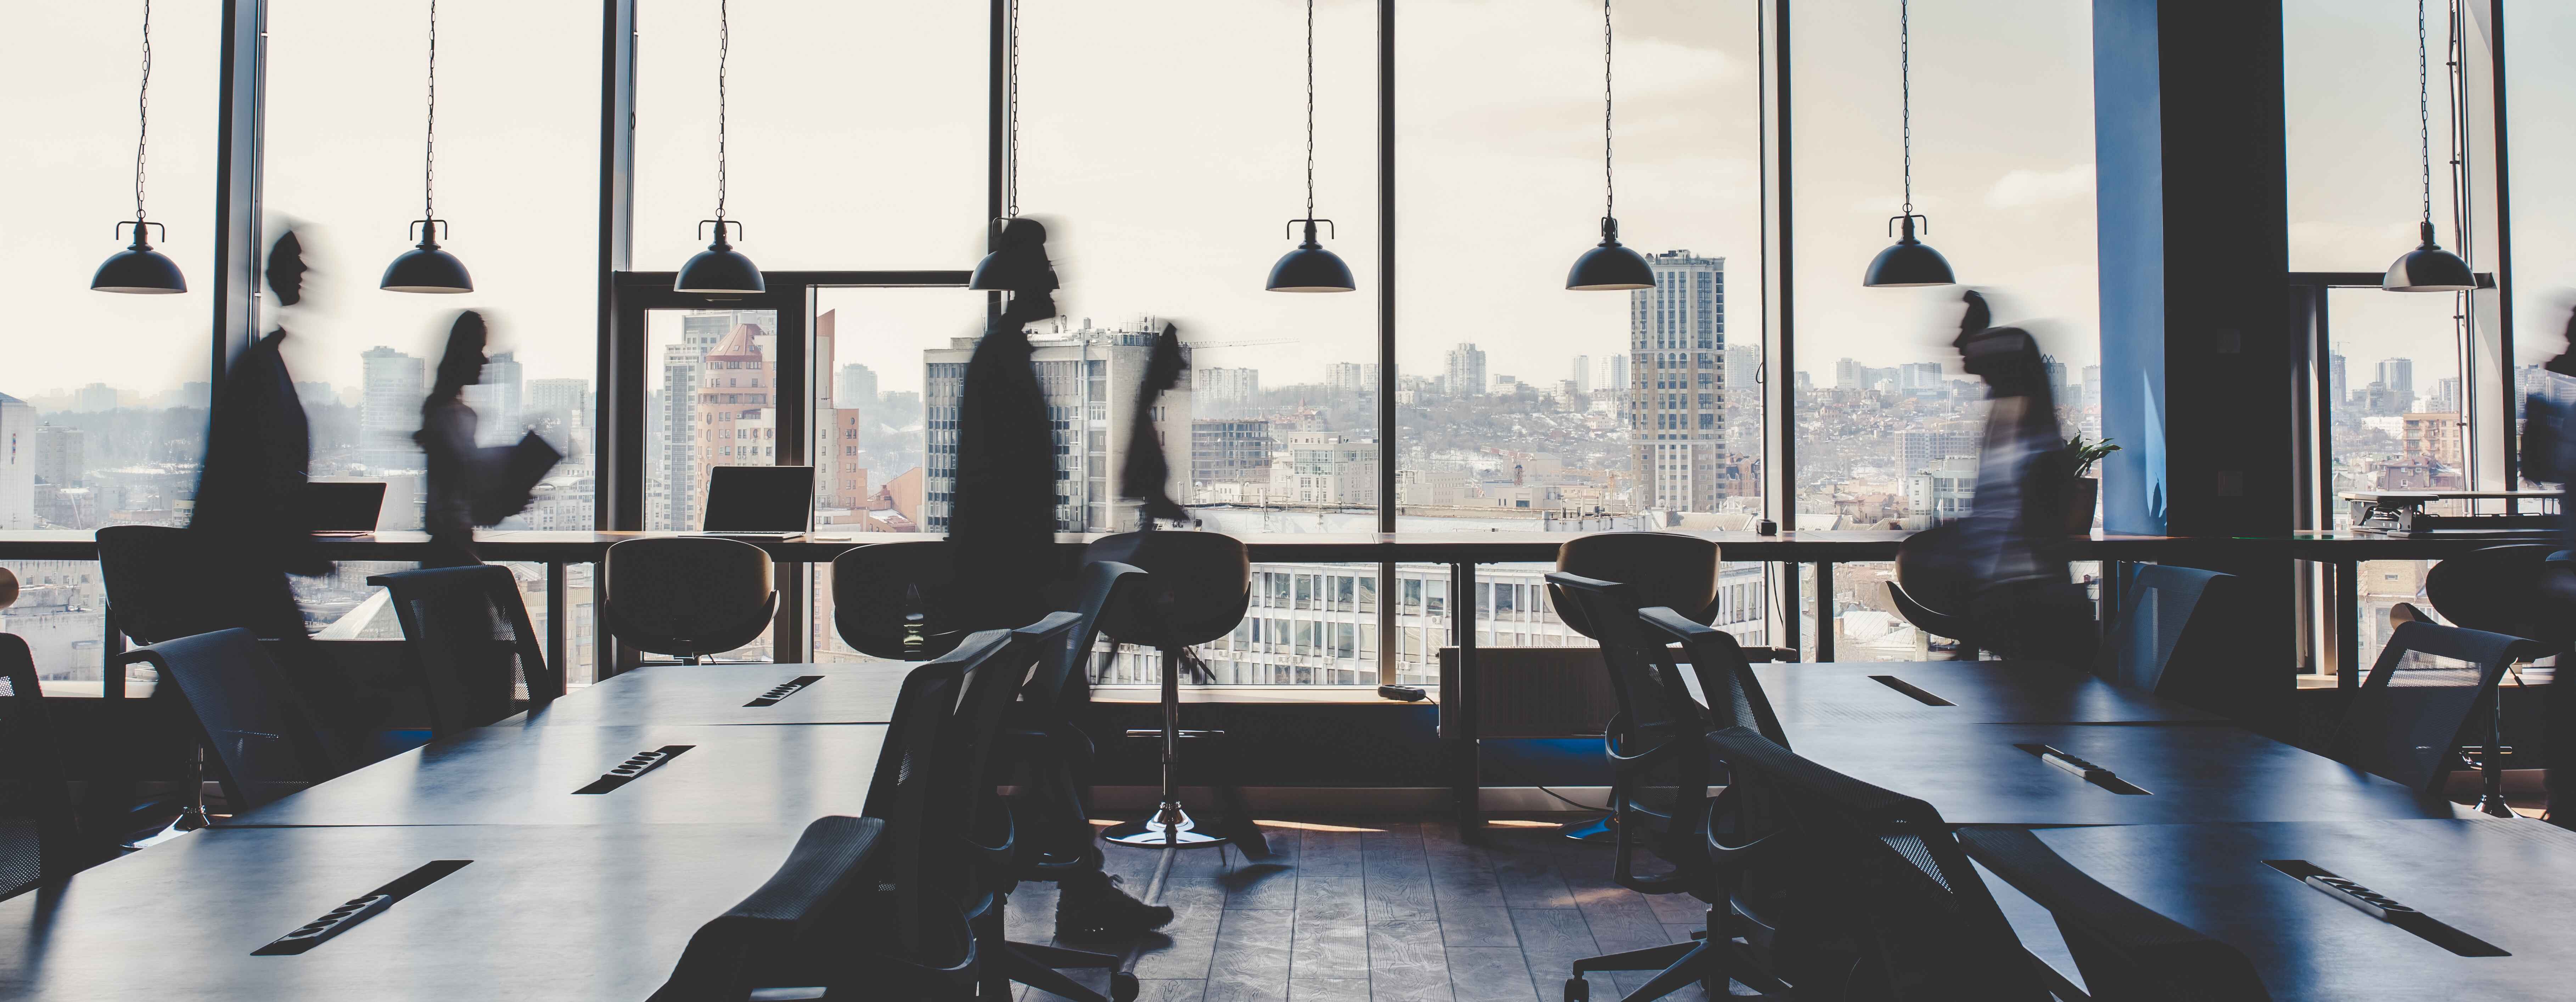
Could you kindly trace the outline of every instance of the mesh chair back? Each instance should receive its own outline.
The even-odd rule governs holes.
[[[1960,832],[1957,839],[1969,855],[2051,912],[2092,998],[2101,1002],[2268,1002],[2270,997],[2248,958],[2234,947],[2205,936],[2110,889],[2060,857],[2031,832],[2020,829],[1971,829]]]
[[[203,742],[216,753],[209,764],[236,812],[261,805],[331,776],[336,771],[312,722],[312,716],[250,630],[235,628],[171,640],[136,649],[133,656],[155,668],[165,681],[175,681],[198,723]]]
[[[2425,575],[2424,592],[2436,612],[2453,624],[2466,628],[2527,638],[2560,647],[2576,641],[2576,620],[2564,614],[2562,600],[2540,585],[2551,554],[2561,548],[2555,544],[2519,544],[2484,548],[2439,562]]]
[[[1005,750],[1005,722],[1031,678],[1065,650],[1082,619],[1076,612],[1056,612],[1012,633],[1007,648],[970,668],[957,710],[961,725],[955,729],[957,766],[970,777],[967,825],[976,845],[993,853],[988,862],[996,866],[1008,863],[1014,852],[1013,818],[997,791],[1010,780],[1019,759]]]
[[[1605,750],[1613,766],[1614,809],[1629,831],[1649,835],[1648,844],[1657,855],[1694,873],[1702,859],[1697,847],[1708,773],[1699,738],[1708,730],[1707,718],[1691,695],[1665,645],[1643,630],[1634,590],[1625,585],[1555,571],[1545,577],[1560,606],[1575,608],[1599,633],[1600,647],[1618,711],[1605,729]],[[1627,860],[1624,840],[1614,867],[1614,878],[1625,875]],[[1678,887],[1655,887],[1667,892]]]
[[[831,562],[835,626],[843,641],[862,653],[877,658],[926,660],[946,654],[973,630],[966,617],[950,613],[944,602],[956,579],[954,548],[945,539],[862,545],[842,553]],[[908,615],[919,615],[923,646],[917,650],[906,648]]]
[[[608,548],[603,566],[604,596],[600,613],[617,639],[648,653],[687,657],[723,653],[749,644],[771,625],[779,598],[774,589],[772,559],[759,547],[736,540],[707,537],[629,539]]]
[[[1205,643],[1229,634],[1242,619],[1250,597],[1250,569],[1247,548],[1239,539],[1213,532],[1160,530],[1111,535],[1090,543],[1083,552],[1083,563],[1116,562],[1138,567],[1153,576],[1150,601],[1105,609],[1101,629],[1119,642],[1166,648]]]
[[[387,588],[409,648],[406,654],[429,707],[432,733],[442,736],[493,723],[518,712],[523,703],[538,706],[564,693],[563,676],[547,664],[510,570],[494,564],[397,572],[369,577],[367,583]]]
[[[2512,661],[2547,656],[2548,649],[2522,638],[2420,622],[2400,623],[2348,708],[2338,735],[2338,755],[2347,763],[2431,795],[2441,795],[2456,764],[2463,727],[2476,727],[2482,734],[2500,679]]]
[[[2041,1001],[2050,997],[1995,902],[1935,809],[1926,803],[1844,776],[1781,748],[1750,728],[1736,727],[1707,736],[1712,749],[1728,766],[1736,787],[1756,790],[1775,813],[1773,835],[1785,837],[1781,878],[1796,886],[1795,897],[1847,942],[1853,961],[1842,997],[1918,1002],[1971,998]],[[1832,979],[1824,969],[1799,972],[1811,982]]]
[[[902,685],[868,794],[864,815],[886,821],[885,871],[891,878],[895,954],[926,965],[944,967],[972,963],[973,939],[957,906],[974,884],[973,858],[967,853],[977,800],[970,787],[976,773],[959,753],[958,730],[970,725],[957,711],[969,675],[977,668],[1004,658],[1013,646],[1013,633],[996,630],[971,634],[946,655],[911,670]]]
[[[668,981],[650,997],[652,1002],[737,1002],[758,988],[782,984],[782,974],[793,969],[817,927],[856,882],[871,859],[883,833],[883,820],[829,815],[811,822],[774,875],[744,900],[701,927],[690,940]]]
[[[1709,715],[1707,728],[1751,727],[1783,748],[1791,747],[1772,707],[1738,641],[1730,634],[1688,619],[1668,608],[1645,608],[1638,613],[1642,632],[1656,644],[1682,644],[1701,689]]]
[[[0,634],[0,760],[10,767],[0,778],[0,898],[6,898],[74,872],[89,861],[82,851],[66,776],[28,645],[16,635]]]
[[[1080,574],[1077,619],[1062,648],[1045,651],[1022,696],[1051,718],[1070,712],[1088,699],[1088,664],[1102,629],[1103,620],[1111,610],[1132,605],[1151,591],[1152,578],[1143,569],[1110,560],[1085,564]]]
[[[1633,588],[1642,607],[1668,607],[1693,622],[1710,623],[1718,612],[1718,580],[1721,567],[1720,549],[1715,542],[1698,536],[1652,532],[1613,532],[1578,535],[1560,547],[1556,570],[1594,579],[1622,582]],[[1580,617],[1580,608],[1558,601],[1555,612],[1571,629],[1598,640]]]
[[[2138,565],[2122,597],[2126,607],[2098,656],[2097,673],[2115,683],[2210,708],[2224,705],[2224,691],[2232,680],[2234,660],[2226,656],[2228,645],[2218,632],[2211,611],[2223,606],[2237,579],[2219,572],[2167,565]]]

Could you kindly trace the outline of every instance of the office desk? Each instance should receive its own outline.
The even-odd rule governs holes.
[[[886,729],[883,725],[733,726],[536,726],[507,722],[442,739],[289,796],[234,818],[230,825],[688,824],[737,823],[803,824],[828,814],[860,815]],[[695,746],[609,793],[575,794],[634,753],[672,745]]]
[[[1857,779],[1931,803],[1952,824],[2034,826],[2248,821],[2375,820],[2459,816],[2448,803],[2422,804],[2409,788],[2229,725],[1965,724],[1893,719],[1867,723],[1783,723],[1792,751]],[[2017,744],[2045,744],[2107,768],[2148,794],[2118,794],[2049,764]]]
[[[2058,854],[2116,891],[2247,954],[2276,999],[2389,1000],[2519,1000],[2569,997],[2576,980],[2576,939],[2567,929],[2576,912],[2576,834],[2538,821],[2369,821],[2139,826],[2045,830],[2036,834]],[[2505,957],[2464,957],[2367,915],[2266,865],[2265,860],[2303,860],[2372,889],[2513,954]]]
[[[757,888],[784,859],[810,817],[792,823],[618,826],[546,825],[211,829],[90,869],[56,894],[27,893],[1,904],[0,997],[111,1002],[176,999],[258,1002],[289,998],[443,1002],[462,1000],[605,1000],[641,1002],[668,976],[694,930]],[[261,945],[432,860],[474,861],[300,956],[252,956]]]
[[[654,665],[633,669],[570,693],[501,726],[755,725],[760,724],[880,724],[889,722],[904,677],[915,664],[900,662],[870,661],[820,664],[752,664]],[[767,695],[774,687],[808,676],[821,677],[766,706],[744,705]]]
[[[1891,721],[1981,723],[2216,722],[2224,718],[2149,694],[2123,688],[2087,673],[2044,662],[1976,661],[1869,663],[1767,663],[1754,665],[1754,672],[1784,726],[1793,723],[1868,723]],[[1885,677],[1952,705],[1932,705],[1878,679]],[[1696,690],[1696,674],[1685,670],[1684,677]]]

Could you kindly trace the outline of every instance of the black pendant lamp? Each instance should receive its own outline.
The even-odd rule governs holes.
[[[1354,291],[1355,283],[1348,267],[1337,255],[1321,246],[1317,239],[1317,223],[1332,225],[1330,220],[1314,218],[1314,147],[1315,125],[1314,0],[1306,0],[1306,218],[1289,221],[1289,225],[1304,224],[1303,243],[1280,259],[1270,272],[1266,286],[1267,291],[1308,293]]]
[[[1651,288],[1656,285],[1652,269],[1640,254],[1618,243],[1615,213],[1615,185],[1613,181],[1612,114],[1614,93],[1612,89],[1612,29],[1610,0],[1604,0],[1604,152],[1605,212],[1601,220],[1601,243],[1581,256],[1570,271],[1566,288],[1577,291],[1618,291]]]
[[[2425,0],[2418,0],[2419,84],[2419,148],[2422,167],[2422,211],[2419,246],[2396,259],[2384,274],[2382,289],[2389,291],[2408,292],[2462,292],[2475,288],[2475,277],[2466,261],[2439,246],[2431,213],[2429,137],[2429,58],[2426,49]]]
[[[728,242],[728,224],[740,232],[743,224],[724,218],[726,187],[726,71],[729,58],[729,4],[720,0],[718,159],[718,195],[714,220],[701,220],[699,233],[704,234],[707,223],[714,223],[714,238],[708,249],[697,254],[684,264],[675,277],[674,291],[690,293],[738,294],[765,292],[765,280],[757,267]]]
[[[439,247],[436,237],[445,231],[445,221],[434,217],[434,195],[436,0],[429,0],[428,105],[424,161],[424,217],[412,224],[421,230],[417,247],[398,256],[383,274],[379,288],[399,292],[454,294],[474,291],[470,274],[459,260]]]
[[[1904,201],[1900,215],[1889,220],[1899,232],[1897,242],[1879,253],[1871,262],[1864,276],[1864,287],[1917,287],[1956,284],[1950,264],[1937,250],[1917,239],[1917,222],[1928,233],[1928,218],[1914,212],[1911,200],[1910,55],[1910,4],[1900,0],[1900,71]]]
[[[160,226],[166,243],[166,225],[147,222],[144,209],[144,188],[145,140],[148,136],[148,91],[151,62],[149,34],[150,5],[148,0],[144,4],[142,56],[142,81],[138,103],[139,127],[135,175],[136,215],[132,221],[116,223],[115,231],[121,236],[126,225],[135,227],[131,245],[111,256],[95,271],[91,288],[97,291],[138,294],[173,294],[186,292],[185,278],[176,264],[151,246],[147,239],[147,227]]]

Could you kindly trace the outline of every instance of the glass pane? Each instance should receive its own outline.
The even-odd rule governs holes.
[[[2328,368],[2334,425],[2332,432],[2334,487],[2338,491],[2466,490],[2459,331],[2454,295],[2394,295],[2374,289],[2337,289],[2329,292],[2331,351]],[[2349,528],[2353,516],[2348,504],[2334,506],[2335,528]],[[2468,514],[2465,509],[2434,513]]]
[[[1603,204],[1599,14],[1574,5],[1506,19],[1472,6],[1408,7],[1399,14],[1401,275],[1411,295],[1398,299],[1402,463],[1398,470],[1399,530],[1748,529],[1759,511],[1761,441],[1758,120],[1755,10],[1749,5],[1630,7],[1619,12],[1617,148],[1621,239],[1652,262],[1658,286],[1629,292],[1568,292],[1567,269],[1598,240]]]
[[[29,646],[45,696],[98,695],[102,685],[105,594],[98,563],[83,561],[0,561],[0,566],[16,576],[20,590],[16,601],[0,610],[0,632],[16,635]]]
[[[2576,134],[2559,125],[2576,119],[2576,65],[2558,56],[2576,44],[2576,5],[2518,0],[2508,4],[2506,106],[2511,119],[2511,233],[2514,268],[2514,333],[2518,370],[2512,391],[2518,404],[2531,393],[2549,393],[2560,403],[2576,402],[2576,381],[2543,375],[2539,365],[2568,347],[2566,333],[2576,297],[2576,225],[2576,191],[2565,182],[2564,170],[2551,167],[2576,161]]]
[[[709,471],[719,465],[776,465],[778,412],[775,333],[776,311],[658,310],[649,312],[646,327],[646,530],[695,530],[701,528]]]
[[[1814,0],[1797,5],[1792,89],[1797,125],[1799,407],[1797,529],[1922,527],[1963,514],[1973,497],[1975,460],[1985,412],[1983,385],[1962,371],[1955,348],[1965,287],[1985,293],[1997,324],[2027,328],[2047,355],[2062,431],[2097,437],[2099,387],[2090,7],[2050,0],[1924,6],[1911,12],[1913,206],[1930,219],[1927,240],[1945,255],[1965,285],[1921,288],[1863,288],[1864,268],[1888,243],[1889,220],[1904,202],[1899,91],[1899,12],[1896,0]]]
[[[790,0],[731,7],[730,58],[725,68],[727,147],[725,217],[746,224],[734,242],[764,269],[968,268],[982,252],[985,236],[987,6],[979,3],[855,4],[823,0]],[[639,0],[633,261],[639,270],[675,270],[709,242],[698,223],[717,214],[719,5],[697,0]],[[552,47],[596,53],[597,28],[532,38]],[[577,163],[596,163],[596,100],[585,128],[573,135],[593,148]],[[581,92],[596,95],[594,68]],[[565,8],[596,13],[596,5],[566,4]]]
[[[2286,0],[2282,10],[2287,147],[2290,266],[2295,271],[2383,272],[2398,255],[2417,246],[2423,198],[2417,87],[2416,4],[2410,0]],[[2461,250],[2450,209],[2453,192],[2445,134],[2437,128],[2431,137],[2433,212],[2445,247]],[[2432,120],[2441,122],[2450,109],[2443,74],[2446,4],[2433,3],[2429,15]],[[2551,129],[2517,130],[2513,152],[2516,163],[2524,162],[2523,136]],[[2545,5],[2517,5],[2510,31],[2525,42],[2521,10]]]

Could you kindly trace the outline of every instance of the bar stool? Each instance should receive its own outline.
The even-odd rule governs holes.
[[[1979,645],[1973,636],[1968,617],[1968,579],[1936,559],[1956,532],[1955,523],[1918,531],[1899,542],[1893,578],[1887,585],[1892,603],[1905,621],[1927,634],[1948,637],[1959,642],[1958,659],[1976,660]]]
[[[1083,562],[1111,561],[1136,566],[1152,576],[1140,603],[1103,610],[1102,631],[1117,642],[1158,648],[1162,655],[1160,730],[1129,730],[1129,738],[1159,738],[1161,745],[1162,791],[1156,812],[1149,818],[1108,828],[1102,836],[1112,843],[1147,848],[1204,848],[1227,844],[1229,837],[1200,829],[1180,804],[1178,766],[1181,740],[1221,740],[1223,731],[1179,728],[1179,679],[1187,646],[1226,637],[1242,619],[1249,602],[1250,576],[1248,552],[1242,541],[1219,533],[1166,530],[1113,534],[1088,545]],[[1236,817],[1243,840],[1254,841],[1260,837],[1245,817]],[[1237,793],[1225,807],[1239,816],[1244,808]],[[1244,845],[1247,854],[1266,855],[1266,846]]]
[[[704,657],[738,649],[758,638],[773,623],[780,598],[773,585],[773,565],[767,552],[746,542],[711,537],[671,537],[627,540],[608,547],[603,564],[604,597],[599,612],[615,638],[648,653],[675,656],[694,666]]]
[[[2571,619],[2555,589],[2543,586],[2544,577],[2565,573],[2550,563],[2559,546],[2535,543],[2487,547],[2441,561],[2426,573],[2423,592],[2437,614],[2456,626],[2531,640],[2560,655],[2561,663],[2576,646],[2576,619]],[[2512,756],[2515,749],[2503,743],[2502,699],[2500,692],[2490,705],[2485,746],[2479,753],[2482,768],[2486,757]],[[2477,810],[2500,818],[2513,816],[2500,787],[2501,770],[2481,768],[2487,780]],[[2555,669],[2549,679],[2555,684]]]

